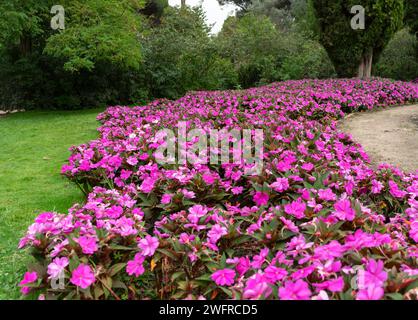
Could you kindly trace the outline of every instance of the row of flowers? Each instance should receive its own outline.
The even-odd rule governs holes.
[[[42,213],[19,243],[20,248],[30,248],[36,260],[21,282],[22,292],[43,299],[286,299],[417,299],[418,258],[418,173],[405,173],[388,165],[373,169],[364,150],[346,134],[338,130],[338,122],[346,113],[418,101],[418,87],[412,84],[379,79],[367,80],[342,79],[290,81],[241,91],[195,92],[175,101],[159,100],[142,107],[111,107],[97,117],[101,123],[99,139],[71,149],[73,153],[61,172],[88,194],[86,204],[77,204],[66,214]],[[264,129],[263,169],[260,175],[245,174],[246,163],[207,164],[158,164],[157,149],[165,143],[155,135],[162,128],[176,128],[179,121],[186,121],[187,129],[200,128],[209,133],[211,129]]]

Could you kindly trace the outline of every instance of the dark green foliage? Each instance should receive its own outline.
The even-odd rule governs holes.
[[[11,0],[0,2],[0,109],[76,109],[114,104],[141,104],[156,98],[176,98],[195,90],[220,90],[254,86],[289,79],[334,77],[337,73],[341,76],[355,76],[363,57],[373,51],[373,58],[378,57],[394,32],[402,22],[402,0],[357,1],[351,0],[220,0],[221,3],[235,3],[240,9],[236,16],[228,19],[219,35],[211,35],[202,10],[185,7],[179,9],[168,7],[168,0],[64,0],[59,3],[65,7],[65,30],[54,31],[50,27],[52,0]],[[413,38],[404,31],[393,39],[376,68],[376,74],[399,79],[413,79],[418,59],[412,60]],[[366,31],[353,31],[350,27],[350,6],[360,3],[366,7]],[[413,34],[417,31],[417,7],[414,0],[406,0],[405,22]]]
[[[14,1],[0,3],[0,37],[2,45],[0,49],[0,108],[4,109],[21,108],[74,109],[114,103],[131,103],[135,98],[135,88],[133,80],[141,63],[141,49],[137,37],[140,26],[140,19],[137,12],[141,7],[141,1],[127,0],[112,0],[60,1],[65,8],[66,26],[65,30],[55,31],[49,26],[52,15],[50,11],[54,1],[41,0],[31,1]]]
[[[408,29],[403,29],[397,33],[389,43],[383,52],[375,69],[375,74],[382,77],[409,81],[418,78],[418,60],[416,54],[418,47],[418,42],[415,36],[409,33]]]
[[[162,18],[159,26],[151,29],[144,38],[143,45],[145,58],[143,68],[144,83],[149,98],[161,97],[176,98],[184,95],[187,91],[200,90],[226,89],[235,86],[236,78],[231,62],[218,56],[214,42],[209,35],[209,29],[205,23],[202,10],[198,8],[193,9],[187,8],[180,9],[174,8],[168,8]]]
[[[307,38],[302,34],[295,31],[282,32],[278,30],[268,17],[252,13],[248,13],[240,18],[231,17],[226,21],[222,30],[217,39],[219,50],[223,57],[231,60],[235,67],[239,80],[239,85],[244,88],[287,79],[316,78],[332,77],[335,73],[331,63],[324,49],[315,41]]]
[[[411,32],[416,35],[416,36],[418,40],[418,1],[416,0],[405,0],[405,20],[407,24],[410,28]]]
[[[371,60],[372,57],[377,58],[396,31],[402,26],[404,9],[403,6],[403,0],[312,0],[319,26],[320,40],[326,49],[334,65],[339,76],[346,77],[350,77],[356,75],[362,60],[366,57]],[[365,30],[352,30],[350,22],[354,15],[350,13],[350,9],[355,5],[362,5],[365,9],[366,20],[365,21]]]

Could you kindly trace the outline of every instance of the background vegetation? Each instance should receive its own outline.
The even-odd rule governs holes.
[[[13,0],[0,2],[0,109],[73,109],[120,104],[138,104],[157,98],[176,98],[192,90],[207,90],[245,88],[280,80],[310,78],[326,78],[338,76],[355,76],[361,57],[372,48],[374,53],[373,75],[405,80],[418,78],[417,19],[417,9],[412,0],[379,0],[378,5],[372,1],[356,1],[366,6],[371,27],[360,33],[349,29],[349,3],[344,1],[308,0],[225,0],[220,3],[233,2],[239,7],[236,16],[228,18],[219,34],[212,35],[201,8],[170,8],[167,0],[65,0],[61,2],[65,9],[65,30],[54,30],[50,27],[52,0]]]

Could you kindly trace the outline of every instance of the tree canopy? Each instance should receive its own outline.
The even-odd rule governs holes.
[[[312,0],[319,28],[320,40],[326,49],[334,65],[339,76],[346,77],[351,77],[357,74],[361,77],[371,75],[371,69],[373,57],[377,58],[394,34],[402,27],[404,11],[403,0]],[[355,16],[351,12],[351,8],[356,5],[360,5],[364,7],[365,11],[365,30],[359,29],[355,30],[351,28],[351,19]]]

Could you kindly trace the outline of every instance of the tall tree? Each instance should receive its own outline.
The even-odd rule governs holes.
[[[405,0],[405,19],[406,23],[410,28],[411,32],[416,35],[416,36],[418,40],[418,4],[416,0]]]
[[[351,77],[356,75],[362,78],[371,76],[373,59],[377,59],[384,48],[395,33],[402,27],[404,10],[403,0],[310,0],[312,1],[319,28],[319,37],[321,42],[326,49],[332,61],[339,76],[344,77]],[[351,8],[356,5],[360,5],[364,8],[365,18],[365,29],[353,29],[351,25],[351,21],[355,15],[351,13]]]
[[[160,24],[160,21],[164,11],[164,9],[168,7],[168,0],[147,0],[144,7],[139,10],[140,13],[150,18],[153,24],[156,25]]]

